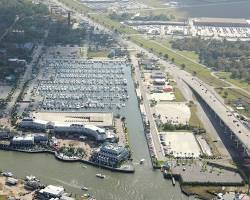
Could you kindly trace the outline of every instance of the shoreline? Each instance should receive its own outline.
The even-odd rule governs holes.
[[[91,165],[97,167],[98,167],[109,170],[113,172],[128,173],[134,173],[135,171],[135,169],[133,165],[131,164],[130,163],[127,167],[123,165],[125,167],[116,168],[100,164],[98,164],[94,162],[86,160],[80,159],[65,159],[59,156],[57,152],[56,151],[48,150],[41,150],[33,151],[18,149],[7,147],[0,146],[0,150],[6,151],[10,151],[24,153],[32,153],[34,154],[45,153],[49,154],[54,155],[55,158],[60,161],[65,162],[77,162]]]

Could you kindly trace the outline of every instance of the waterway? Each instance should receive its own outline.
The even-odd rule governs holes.
[[[250,1],[248,0],[172,0],[168,0],[165,2],[178,2],[177,9],[182,12],[186,13],[187,16],[194,17],[216,17],[237,18],[246,18],[250,19]]]
[[[38,177],[44,184],[50,184],[61,185],[65,187],[67,191],[81,196],[84,192],[79,189],[84,185],[89,188],[89,193],[93,194],[98,200],[172,200],[177,200],[196,199],[193,197],[188,197],[181,193],[180,187],[177,185],[173,188],[171,181],[165,180],[159,170],[153,170],[151,164],[147,146],[143,130],[142,122],[138,107],[132,79],[130,75],[130,70],[128,69],[126,74],[128,79],[129,95],[130,97],[126,109],[122,110],[122,115],[125,115],[127,120],[129,133],[129,138],[133,155],[136,171],[134,174],[125,174],[114,172],[86,165],[87,169],[83,168],[80,163],[66,163],[56,160],[53,155],[45,154],[28,154],[16,152],[10,152],[0,151],[0,169],[12,171],[16,176],[21,177],[32,174]],[[107,178],[101,179],[95,177],[96,172],[105,174]],[[145,164],[140,166],[138,162],[141,158],[145,158]]]

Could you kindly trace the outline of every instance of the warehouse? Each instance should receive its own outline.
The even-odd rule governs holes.
[[[193,24],[196,26],[207,26],[224,27],[250,27],[250,25],[246,19],[222,18],[198,18],[193,19]]]

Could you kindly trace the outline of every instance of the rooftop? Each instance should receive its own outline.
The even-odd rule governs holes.
[[[246,24],[249,22],[245,19],[241,18],[209,18],[203,17],[205,18],[197,18],[193,19],[193,21],[197,22],[201,22],[210,23],[208,22],[217,23],[235,23]]]
[[[59,124],[70,123],[70,124],[74,123],[82,123],[90,125],[94,125],[100,127],[109,127],[113,126],[113,114],[111,113],[94,113],[76,112],[33,112],[32,115],[37,119],[41,120],[54,122]]]
[[[60,186],[58,186],[48,185],[47,187],[41,190],[40,189],[40,193],[45,193],[50,194],[56,196],[61,196],[63,194],[64,190],[64,188]]]

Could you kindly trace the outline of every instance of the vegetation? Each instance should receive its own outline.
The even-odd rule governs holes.
[[[196,127],[203,128],[203,124],[202,123],[197,115],[197,108],[195,104],[191,101],[190,101],[188,105],[190,107],[191,115],[189,122],[190,126]]]
[[[154,53],[165,55],[166,54],[168,55],[168,59],[170,60],[177,65],[182,66],[180,65],[185,64],[185,70],[191,73],[195,72],[197,77],[199,78],[208,84],[214,86],[218,87],[223,86],[227,86],[227,84],[215,77],[211,75],[211,74],[210,70],[206,68],[202,65],[190,59],[189,59],[170,48],[169,48],[163,44],[159,43],[155,41],[146,39],[141,36],[135,35],[134,35],[130,37],[132,41],[145,48],[150,49]]]
[[[247,116],[248,117],[250,117],[250,95],[245,94],[245,93],[238,89],[230,88],[220,88],[222,87],[216,89],[216,90],[224,99],[225,103],[236,109],[238,108],[236,107],[241,107],[241,106],[245,109],[241,110],[238,110],[238,112]]]
[[[225,41],[211,40],[203,40],[199,38],[186,38],[184,39],[179,39],[172,42],[172,47],[176,49],[181,50],[195,51],[199,56],[200,62],[207,66],[216,70],[222,71],[231,72],[231,78],[243,79],[250,84],[250,59],[249,61],[250,53],[250,42],[237,41],[235,42],[224,40]]]
[[[82,42],[83,44],[83,39],[85,39],[86,33],[86,32],[84,29],[80,28],[76,29],[72,29],[72,28],[68,26],[67,21],[65,18],[64,20],[55,22],[51,25],[49,32],[48,37],[46,41],[46,45],[55,46],[53,45],[60,44],[67,44],[76,45],[74,44],[81,45]]]
[[[86,155],[86,151],[85,153],[84,149],[80,148],[76,148],[72,146],[74,145],[70,145],[71,146],[67,147],[64,146],[59,149],[60,154],[61,153],[63,153],[63,155],[70,157],[76,156],[80,158]]]

